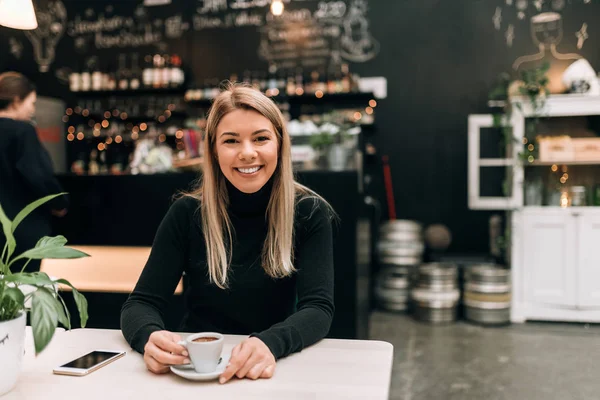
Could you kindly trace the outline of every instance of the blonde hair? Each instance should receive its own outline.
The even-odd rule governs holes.
[[[225,178],[219,166],[215,152],[217,127],[224,116],[237,109],[254,110],[267,118],[273,126],[279,147],[277,166],[272,177],[273,183],[266,213],[268,228],[262,251],[262,267],[270,277],[281,278],[289,276],[295,271],[293,250],[294,232],[294,220],[296,197],[320,199],[327,204],[318,194],[295,181],[293,172],[291,156],[291,142],[284,123],[284,119],[279,109],[273,101],[256,89],[242,84],[228,83],[225,88],[215,99],[208,114],[204,144],[204,159],[202,180],[199,188],[187,195],[200,200],[201,220],[206,249],[209,279],[219,287],[225,289],[228,285],[228,272],[232,254],[233,228],[227,210],[229,199]]]

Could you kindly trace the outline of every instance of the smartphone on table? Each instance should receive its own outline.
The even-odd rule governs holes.
[[[67,363],[53,369],[54,374],[78,376],[84,376],[124,356],[126,353],[125,351],[103,350],[95,350]]]

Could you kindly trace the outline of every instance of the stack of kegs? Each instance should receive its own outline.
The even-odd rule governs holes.
[[[486,325],[501,325],[508,324],[510,320],[511,289],[510,278],[510,271],[501,267],[492,265],[481,265],[471,267],[465,274],[464,306],[465,318],[471,321]]]
[[[409,293],[412,275],[415,268],[421,263],[424,247],[422,236],[422,225],[415,221],[403,220],[392,220],[381,225],[379,232],[378,255],[380,270],[375,283],[375,294],[379,305],[384,309],[392,311],[406,311],[409,303]]]
[[[434,323],[448,323],[456,320],[457,308],[460,297],[460,292],[457,286],[457,268],[455,264],[432,263],[422,265],[417,269],[416,279],[414,287],[411,291],[411,299],[413,303],[413,315],[418,320]]]

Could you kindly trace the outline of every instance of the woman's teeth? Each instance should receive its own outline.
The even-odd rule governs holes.
[[[249,174],[250,174],[258,171],[261,167],[256,167],[252,168],[238,168],[236,169],[242,173]]]

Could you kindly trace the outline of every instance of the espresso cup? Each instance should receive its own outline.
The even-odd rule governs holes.
[[[200,333],[192,334],[177,343],[187,348],[190,360],[193,365],[196,372],[201,373],[209,373],[215,371],[218,365],[222,352],[224,340],[224,336],[221,334],[213,332],[204,332]]]

